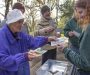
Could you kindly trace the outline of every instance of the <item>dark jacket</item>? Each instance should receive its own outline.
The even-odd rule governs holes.
[[[81,34],[82,32],[81,28],[79,27],[75,18],[72,18],[66,25],[64,29],[64,35],[69,38],[69,40],[73,46],[78,47],[79,47],[79,38],[75,36],[71,37],[68,35],[70,31],[75,31]]]
[[[64,49],[64,53],[66,57],[67,57],[69,61],[81,69],[85,71],[90,71],[90,25],[89,25],[86,30],[82,33],[82,35],[80,39],[80,47],[79,48],[80,54],[75,53],[74,51],[66,48]]]

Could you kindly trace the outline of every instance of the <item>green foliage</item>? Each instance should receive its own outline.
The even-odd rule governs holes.
[[[59,20],[58,25],[58,27],[62,29],[64,28],[66,21],[65,23],[66,19],[67,18],[63,17]]]
[[[66,17],[70,18],[71,18],[71,17],[73,13],[74,1],[70,0],[66,0],[63,5],[62,3],[60,6],[61,16],[62,17],[60,18],[65,17],[68,18]]]
[[[74,5],[74,1],[70,0],[65,0],[65,2],[64,3],[60,5],[59,9],[61,13],[60,19],[58,23],[58,28],[59,26],[62,30],[63,29],[67,21],[72,17],[74,10],[73,9]]]
[[[61,30],[62,35],[63,34],[63,30],[65,25],[68,20],[68,17],[66,20],[66,17],[62,17],[58,22],[58,28],[62,29]]]
[[[49,5],[52,11],[55,7],[56,11],[55,12],[59,15],[56,15],[57,20],[58,22],[57,21],[58,25],[58,29],[59,28],[63,29],[65,25],[66,22],[72,17],[74,4],[74,0],[63,0],[63,4],[60,4],[60,1],[62,0],[32,0],[30,5],[29,3],[28,5],[29,0],[16,0],[20,2],[21,2],[25,5],[26,13],[24,14],[26,14],[25,18],[27,22],[28,26],[28,28],[30,31],[31,32],[32,31],[33,33],[34,29],[34,28],[36,24],[37,17],[39,17],[38,11],[40,11],[40,9],[43,4],[43,3]],[[13,0],[5,0],[5,7],[6,5],[5,9],[6,7],[5,14],[6,16],[7,14],[8,10],[9,12],[9,7],[11,3],[14,3],[11,1],[15,1]]]

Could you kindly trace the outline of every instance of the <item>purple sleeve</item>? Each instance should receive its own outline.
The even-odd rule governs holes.
[[[0,69],[10,71],[17,71],[20,64],[29,60],[28,59],[26,56],[26,53],[19,53],[13,56],[12,55],[8,55],[0,53]]]
[[[41,47],[48,43],[48,37],[40,36],[36,36],[38,37],[29,37],[28,42],[29,49],[35,49],[39,47]]]

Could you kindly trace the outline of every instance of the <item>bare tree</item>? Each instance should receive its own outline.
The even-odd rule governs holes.
[[[5,0],[5,6],[6,8],[5,13],[5,17],[3,18],[6,18],[7,14],[9,11],[10,4],[11,4],[13,0]]]
[[[40,13],[39,16],[38,14],[40,11],[40,7],[41,9],[42,5],[47,5],[51,8],[51,12],[55,7],[56,9],[57,3],[56,5],[57,1],[58,0],[32,0],[29,5],[28,2],[29,4],[28,0],[17,0],[17,2],[20,2],[24,4],[25,5],[26,13],[26,18],[25,18],[28,25],[28,29],[30,29],[30,31],[34,31],[34,27],[35,27],[37,21],[36,21],[38,16],[39,18],[40,17]],[[13,2],[12,1],[14,0],[5,0],[5,8],[6,6],[5,14],[5,18],[9,10],[10,4],[11,6]],[[58,13],[58,12],[57,11],[57,13]]]
[[[39,3],[43,5],[45,3],[41,0],[37,0]],[[45,1],[46,0],[44,0],[44,1]]]
[[[38,17],[37,11],[39,14],[40,10],[40,7],[41,9],[42,5],[46,4],[47,5],[52,9],[50,10],[53,10],[56,4],[56,0],[32,0],[30,5],[25,4],[26,10],[27,13],[28,11],[26,18],[28,25],[28,29],[29,27],[30,31],[34,31],[36,23],[37,23],[37,19],[36,18],[41,16],[39,15]]]

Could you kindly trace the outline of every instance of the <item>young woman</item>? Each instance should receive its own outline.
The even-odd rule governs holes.
[[[78,19],[79,24],[82,28],[83,32],[80,38],[80,44],[79,48],[80,54],[79,54],[74,51],[67,48],[67,44],[66,46],[65,43],[63,43],[59,44],[60,51],[62,51],[65,55],[68,60],[79,68],[79,74],[82,75],[90,75],[90,0],[79,0],[76,2],[76,6],[78,9],[81,8],[83,9],[83,13],[81,15],[81,12],[78,12],[79,16],[79,21]]]

